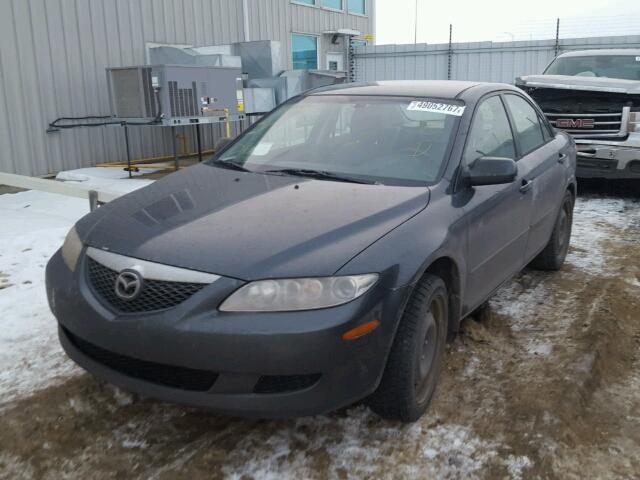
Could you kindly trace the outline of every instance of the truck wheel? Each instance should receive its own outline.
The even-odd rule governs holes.
[[[572,193],[568,191],[565,194],[561,208],[549,241],[542,251],[531,263],[532,266],[541,270],[559,270],[563,264],[566,257],[570,241],[573,214],[574,200]]]
[[[416,286],[407,305],[399,325],[380,384],[377,389],[366,401],[372,410],[385,419],[413,422],[420,418],[425,411],[433,396],[443,360],[443,354],[446,341],[448,317],[448,297],[445,283],[437,276],[426,274]]]

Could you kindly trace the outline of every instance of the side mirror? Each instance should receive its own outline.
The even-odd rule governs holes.
[[[474,186],[505,184],[513,182],[517,176],[517,165],[514,159],[498,157],[481,157],[474,162],[471,166],[467,168],[464,175],[469,186]]]
[[[233,140],[232,138],[224,137],[218,140],[215,144],[214,149],[215,153],[219,152],[228,146]]]

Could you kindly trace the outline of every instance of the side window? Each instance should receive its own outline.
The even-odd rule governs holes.
[[[543,134],[545,141],[549,141],[553,139],[554,135],[550,126],[544,118],[540,118],[540,122]]]
[[[542,132],[542,126],[538,115],[533,107],[523,98],[516,95],[505,95],[505,99],[513,120],[515,130],[520,146],[522,154],[526,154],[537,148],[546,142]]]
[[[511,158],[515,158],[515,150],[513,137],[503,104],[498,96],[493,96],[482,102],[475,112],[464,155],[464,164],[469,165],[482,156],[487,156]]]

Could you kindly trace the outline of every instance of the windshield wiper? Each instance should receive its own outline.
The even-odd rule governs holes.
[[[212,162],[213,165],[233,170],[246,172],[250,172],[252,170],[247,169],[238,163],[232,162],[230,158],[229,160],[217,160]]]
[[[363,184],[372,184],[375,182],[371,182],[327,171],[319,170],[295,168],[285,168],[281,169],[266,170],[264,173],[268,173],[306,177],[320,179],[345,182]]]

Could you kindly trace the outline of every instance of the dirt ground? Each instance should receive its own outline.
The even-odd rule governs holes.
[[[0,396],[0,478],[92,479],[123,478],[465,478],[640,478],[640,185],[625,189],[615,186],[583,189],[576,207],[572,245],[565,267],[558,274],[526,270],[504,286],[479,315],[465,320],[461,334],[447,347],[446,366],[432,407],[418,424],[404,425],[382,421],[361,404],[327,415],[284,421],[247,420],[221,417],[207,412],[170,405],[133,395],[99,382],[80,370],[53,385],[3,403]]]

